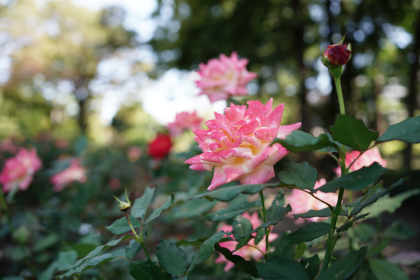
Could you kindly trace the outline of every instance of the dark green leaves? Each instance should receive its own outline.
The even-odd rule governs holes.
[[[298,152],[302,152],[321,149],[323,148],[335,146],[335,143],[331,142],[327,134],[322,134],[317,137],[315,137],[310,134],[300,131],[293,131],[291,134],[287,135],[285,139],[277,139],[276,142],[278,142],[289,151],[297,153]]]
[[[279,174],[279,179],[282,183],[298,187],[302,189],[307,189],[312,191],[316,182],[317,178],[317,173],[316,169],[309,165],[307,162],[297,163],[289,162],[291,163],[286,163],[282,164],[282,169]]]
[[[347,222],[337,229],[337,232],[340,232],[345,231],[351,227],[352,227],[354,222],[358,220],[362,219],[369,215],[369,213],[365,213],[367,214],[363,214],[356,217],[351,220],[352,221]]]
[[[131,210],[131,214],[133,217],[140,218],[143,220],[146,214],[148,208],[153,198],[154,193],[155,189],[150,189],[152,188],[147,187],[142,197],[136,199],[132,206]]]
[[[266,262],[260,262],[256,263],[256,267],[258,271],[260,277],[266,280],[310,280],[307,272],[304,267],[299,263],[293,260],[277,258],[274,258]]]
[[[241,216],[239,216],[235,218],[232,227],[233,225],[233,229],[232,231],[236,240],[238,240],[243,237],[247,236],[247,233],[251,231],[252,231],[253,228],[251,223],[248,219]]]
[[[125,216],[115,221],[110,226],[106,227],[107,230],[116,235],[125,233],[131,230],[131,229]],[[140,227],[141,224],[140,223],[137,219],[132,216],[129,216],[129,218],[134,229]]]
[[[153,220],[159,216],[160,216],[161,212],[166,209],[170,207],[174,202],[174,195],[172,192],[171,197],[171,198],[163,203],[160,207],[155,209],[147,219],[144,223],[145,224],[146,224]]]
[[[308,224],[294,232],[288,235],[285,239],[288,242],[294,244],[298,244],[304,242],[308,242],[315,239],[328,233],[330,229],[330,225],[326,223],[312,223]]]
[[[400,268],[396,265],[388,262],[384,260],[376,259],[370,259],[369,262],[369,266],[373,273],[376,277],[377,279],[386,280],[396,280],[394,279],[403,280],[409,280],[409,278],[405,272]]]
[[[120,242],[134,237],[130,235],[124,235],[122,238],[108,242],[107,244],[97,247],[86,256],[83,258],[77,261],[74,265],[70,265],[63,267],[60,268],[60,270],[69,270],[75,268],[79,266],[86,260],[93,258],[97,256],[109,248],[115,246]]]
[[[283,207],[285,200],[283,191],[280,189],[278,193],[272,203],[272,204],[268,210],[268,219],[272,219],[277,212],[280,211],[281,207]]]
[[[377,139],[378,142],[384,142],[393,140],[397,140],[408,143],[420,143],[420,116],[409,118],[399,123],[390,126],[385,132],[382,136]]]
[[[255,201],[257,202],[244,202],[238,203],[231,205],[230,206],[215,213],[212,213],[205,216],[205,219],[212,221],[222,221],[233,218],[243,213],[251,208],[260,206],[260,200]]]
[[[126,256],[128,259],[132,259],[142,248],[142,247],[140,243],[134,240],[130,240],[130,244],[125,247]]]
[[[135,263],[133,262],[130,263],[130,275],[136,280],[172,280],[172,277],[161,268],[151,261],[139,261]]]
[[[312,280],[315,278],[319,271],[320,261],[318,254],[315,254],[315,255],[309,258],[302,258],[302,260],[300,262],[306,269],[310,280]]]
[[[317,210],[310,210],[307,212],[300,214],[293,214],[293,215],[295,219],[302,218],[322,217],[331,217],[332,215],[330,208],[323,208],[325,209]],[[341,210],[340,215],[347,215],[347,213],[343,210]],[[335,209],[335,207],[332,208]]]
[[[273,252],[269,255],[269,259],[276,258],[289,259],[293,259],[296,250],[295,249],[294,245],[291,244],[285,241],[285,237],[287,236],[287,233],[285,233],[272,243],[272,244],[275,248],[274,252]]]
[[[215,243],[220,241],[219,240],[225,235],[225,232],[221,231],[218,232],[203,242],[199,250],[193,257],[191,261],[191,263],[188,269],[188,271],[192,271],[197,264],[199,264],[203,262],[211,256],[214,252],[214,247]]]
[[[347,190],[360,190],[364,189],[371,184],[376,183],[381,174],[385,173],[388,170],[384,168],[376,162],[368,167],[364,167],[361,169],[338,178],[334,180],[329,182],[317,189],[318,190],[324,192],[335,192],[338,188],[343,188]]]
[[[159,244],[157,248],[156,254],[160,264],[165,270],[167,272],[175,276],[182,276],[185,274],[187,267],[187,258],[183,250],[182,250],[174,243],[170,242],[160,239]]]
[[[246,194],[254,194],[266,188],[274,188],[279,184],[275,183],[276,184],[265,184],[243,185],[231,186],[219,188],[217,190],[194,196],[193,199],[198,199],[205,198],[211,201],[215,200],[227,202],[233,199],[241,193]]]
[[[237,268],[247,273],[248,273],[255,278],[259,277],[255,266],[253,262],[247,261],[241,257],[237,255],[233,255],[228,249],[222,247],[218,244],[215,244],[214,248],[219,252],[228,260],[234,263],[236,267]]]
[[[330,127],[330,129],[333,139],[345,145],[353,148],[359,151],[366,151],[372,141],[376,140],[378,134],[368,129],[362,120],[357,119],[350,115],[341,115],[336,118],[334,126]]]
[[[317,280],[329,280],[333,279],[338,280],[349,280],[353,278],[359,269],[365,256],[367,251],[367,247],[363,247],[357,252],[352,252],[345,258],[332,264],[329,268],[320,274]]]

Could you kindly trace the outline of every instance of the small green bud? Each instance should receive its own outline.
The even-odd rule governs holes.
[[[131,208],[131,202],[128,197],[127,193],[127,189],[125,189],[125,193],[127,201],[128,202],[124,202],[118,199],[118,198],[114,196],[115,199],[119,202],[119,206],[118,206],[120,210],[120,211],[124,212]]]

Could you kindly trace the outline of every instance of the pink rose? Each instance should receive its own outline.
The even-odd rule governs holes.
[[[16,156],[7,160],[0,175],[0,181],[3,185],[3,191],[8,192],[12,190],[17,187],[21,190],[26,190],[29,186],[32,181],[34,173],[41,167],[42,163],[38,156],[35,148],[28,150],[20,148]]]
[[[207,189],[211,191],[220,186],[233,181],[239,180],[241,184],[258,184],[266,182],[275,176],[273,166],[277,162],[289,153],[283,146],[277,143],[270,146],[277,135],[283,136],[300,127],[300,123],[289,126],[280,126],[284,105],[282,104],[272,110],[272,105],[273,99],[270,99],[265,106],[259,101],[248,101],[249,108],[243,105],[241,106],[232,104],[231,106],[224,109],[225,115],[215,113],[215,119],[205,122],[209,129],[196,129],[192,131],[197,135],[194,139],[198,142],[203,153],[188,160],[184,163],[191,164],[190,168],[194,170],[199,170],[210,171],[214,168],[214,176],[211,184]]]
[[[86,169],[84,167],[80,166],[80,161],[77,159],[72,159],[71,162],[70,166],[66,169],[53,175],[50,180],[51,182],[54,186],[54,191],[57,192],[61,191],[71,183],[75,181],[77,181],[81,183],[83,183],[87,181],[86,173]]]
[[[265,253],[266,251],[266,247],[265,238],[256,245],[255,244],[255,239],[250,240],[248,244],[257,247],[258,249],[246,245],[232,254],[240,256],[247,260],[253,259],[257,261],[263,257],[261,251]],[[261,225],[262,223],[258,216],[257,212],[254,212],[251,216],[247,213],[242,214],[242,216],[250,220],[252,225],[253,229],[255,229]],[[224,271],[229,271],[235,264],[227,260],[223,255],[219,253],[219,257],[215,261],[215,263],[226,263],[226,266],[224,267]],[[237,241],[220,242],[220,246],[229,249],[231,252],[235,250],[238,243]],[[274,240],[278,238],[278,234],[270,233],[269,236],[269,242],[273,242]],[[220,229],[224,231],[232,232],[232,225],[225,225]],[[251,234],[255,237],[256,233]]]
[[[218,100],[226,100],[231,96],[247,96],[247,91],[246,86],[249,81],[257,77],[257,73],[248,72],[246,68],[248,61],[247,59],[239,59],[235,51],[228,57],[223,54],[220,54],[219,59],[210,59],[207,64],[200,63],[197,73],[201,76],[201,80],[197,81],[196,82],[197,87],[201,88],[199,95],[207,95],[212,103]]]
[[[182,134],[184,130],[191,129],[196,129],[200,128],[202,120],[199,116],[196,115],[196,112],[191,113],[185,112],[181,112],[176,115],[176,117],[175,122],[168,124],[167,128],[169,129],[171,135],[173,136],[177,136]]]
[[[292,214],[301,214],[309,211],[310,210],[320,210],[329,206],[316,199],[310,195],[302,191],[295,189],[293,189],[291,194],[286,196],[286,200],[288,204],[292,207],[292,212],[287,215],[291,218],[294,218]],[[336,205],[338,197],[338,195],[334,193],[327,193],[317,192],[316,195],[318,198],[332,205]],[[315,217],[311,218],[307,218],[306,220],[312,222],[316,222],[321,221],[327,219],[326,217]],[[326,183],[326,180],[323,178],[316,182],[314,189],[316,189],[320,187]],[[295,220],[295,224],[300,224],[304,223],[305,219],[300,218]]]
[[[367,151],[350,167],[350,171],[355,171],[360,169],[363,167],[367,167],[371,165],[375,162],[379,163],[379,164],[385,168],[386,168],[387,164],[387,161],[381,157],[378,148],[374,148]],[[352,151],[348,153],[347,152],[345,161],[346,163],[346,167],[347,167],[360,155],[360,151]],[[341,176],[341,169],[342,168],[338,167],[334,170],[337,175],[337,176]]]

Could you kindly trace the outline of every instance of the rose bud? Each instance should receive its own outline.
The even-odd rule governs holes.
[[[128,202],[124,202],[120,200],[116,197],[114,196],[115,199],[119,202],[119,206],[118,206],[120,210],[120,211],[125,212],[129,209],[131,208],[131,202],[128,197],[127,193],[127,189],[125,189],[125,193],[127,201]]]
[[[334,67],[341,66],[347,63],[349,60],[351,56],[351,48],[350,43],[347,47],[347,44],[343,44],[339,43],[341,44],[329,45],[326,49],[322,58],[322,61],[326,67]]]

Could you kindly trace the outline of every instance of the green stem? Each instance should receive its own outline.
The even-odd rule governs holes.
[[[263,191],[260,191],[260,196],[262,204],[262,208],[263,218],[264,223],[268,222],[267,221],[266,211],[265,207],[265,203],[264,198]],[[268,228],[267,227],[265,236],[266,244],[266,251],[265,258],[267,261],[267,258],[269,250],[269,239],[270,229]]]
[[[11,222],[10,213],[9,213],[6,201],[1,187],[0,188],[0,202],[4,211],[8,222],[8,226],[9,226],[11,233],[13,230],[12,224]]]
[[[135,236],[135,240],[141,244],[142,248],[145,253],[148,260],[150,261],[151,259],[147,249],[144,243],[144,239],[143,236],[140,238],[132,225],[130,220],[129,218],[128,211],[125,211],[127,220],[130,227],[132,231]]]
[[[337,92],[338,100],[339,98],[340,113],[341,115],[345,115],[345,109],[343,97],[341,86],[340,78],[339,77],[335,77],[333,76],[335,83]]]

